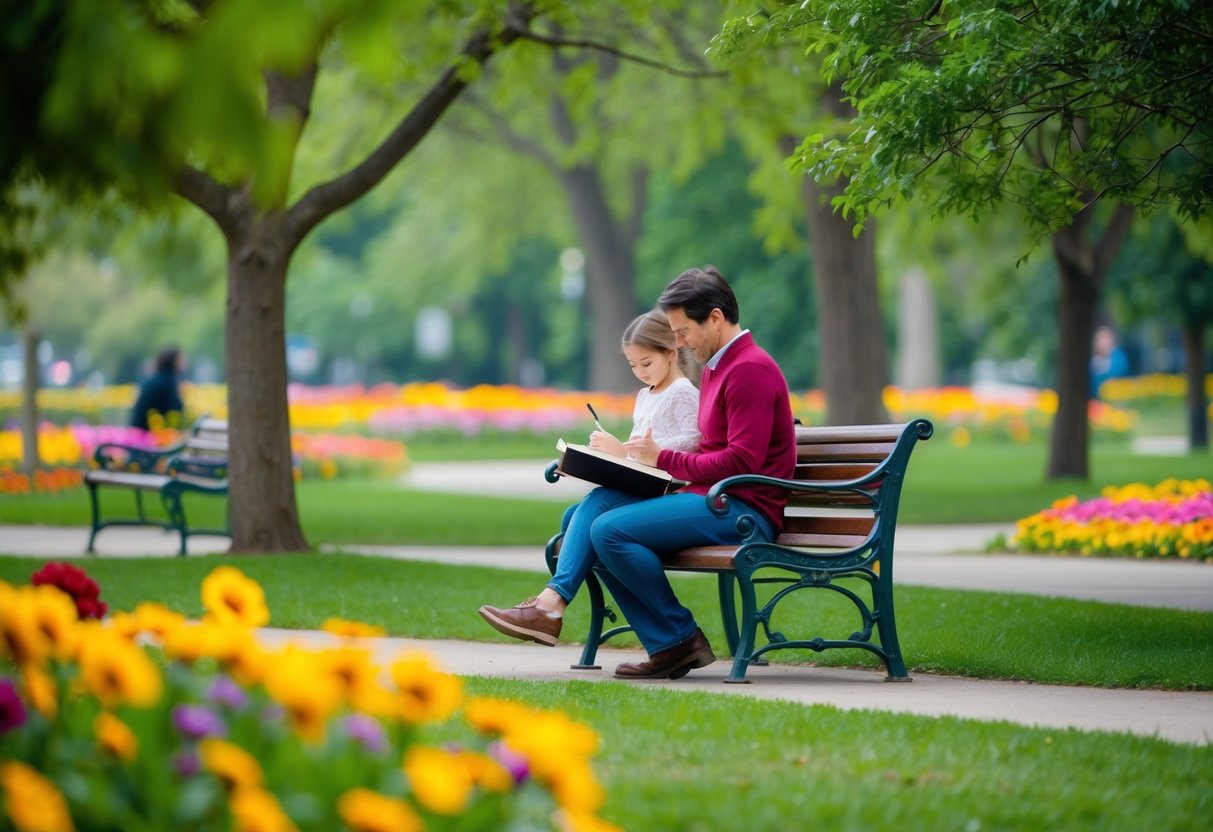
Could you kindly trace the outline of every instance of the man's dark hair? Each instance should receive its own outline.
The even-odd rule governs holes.
[[[179,348],[171,346],[162,349],[158,354],[155,363],[155,372],[176,375],[178,368],[178,360],[180,353]]]
[[[658,305],[662,312],[679,307],[688,318],[696,323],[703,323],[714,309],[720,309],[728,323],[738,324],[739,312],[736,297],[721,273],[715,266],[707,265],[702,268],[687,269],[669,284],[658,299]]]

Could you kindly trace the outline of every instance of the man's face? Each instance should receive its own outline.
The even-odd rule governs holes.
[[[720,345],[720,328],[718,319],[723,321],[723,316],[715,309],[703,323],[697,323],[687,317],[682,308],[672,308],[666,311],[667,319],[676,339],[676,344],[680,347],[686,346],[691,349],[698,361],[705,363],[716,353]]]

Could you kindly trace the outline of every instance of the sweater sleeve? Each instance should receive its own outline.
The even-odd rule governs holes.
[[[776,396],[786,389],[781,376],[775,379],[778,369],[771,366],[752,365],[729,375],[727,390],[722,391],[727,418],[727,436],[725,446],[718,450],[688,454],[664,449],[659,455],[658,466],[676,477],[694,483],[711,484],[732,475],[761,472],[772,440],[774,419],[777,412]]]

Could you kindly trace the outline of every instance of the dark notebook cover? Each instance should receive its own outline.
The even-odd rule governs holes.
[[[557,448],[561,453],[557,469],[558,473],[645,497],[659,496],[673,491],[686,484],[676,479],[663,470],[624,458],[614,456],[583,445],[567,443],[562,439],[557,442]]]

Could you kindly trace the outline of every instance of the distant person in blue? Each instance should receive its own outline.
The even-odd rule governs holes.
[[[1111,327],[1105,325],[1097,327],[1093,341],[1093,350],[1090,369],[1090,398],[1098,399],[1102,384],[1108,380],[1129,375],[1129,365],[1127,355],[1117,343],[1115,334]]]
[[[184,356],[177,347],[167,347],[158,354],[153,374],[142,383],[138,397],[132,411],[131,426],[147,430],[151,429],[150,414],[155,413],[160,417],[157,427],[166,426],[179,427],[184,408],[179,389],[178,377],[184,365]]]

